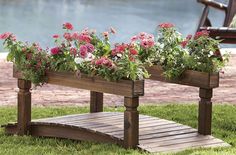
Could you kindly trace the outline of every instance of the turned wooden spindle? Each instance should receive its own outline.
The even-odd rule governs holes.
[[[211,100],[213,92],[213,90],[212,89],[208,89],[200,88],[199,93],[200,100],[199,103],[199,108],[198,125],[198,131],[200,134],[207,135],[211,135],[211,131],[212,113],[212,104]]]
[[[138,113],[137,108],[139,105],[139,97],[125,97],[124,100],[124,105],[126,109],[124,113],[124,147],[127,148],[136,148],[137,144],[138,146],[139,140],[138,142],[139,136],[139,111]]]
[[[18,109],[17,126],[17,134],[20,135],[24,135],[28,134],[28,133],[30,129],[29,123],[31,122],[31,94],[30,90],[31,86],[31,82],[26,80],[20,79],[18,79],[18,89],[19,87],[18,97],[17,102],[18,100]]]
[[[92,91],[90,91],[90,113],[101,112],[103,111],[103,93]]]

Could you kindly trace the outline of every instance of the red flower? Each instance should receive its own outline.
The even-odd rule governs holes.
[[[57,38],[61,37],[57,34],[56,34],[52,36],[54,37],[53,38],[57,39]]]
[[[175,26],[171,23],[162,23],[158,26],[161,28],[171,28]]]
[[[0,35],[0,39],[5,39],[9,38],[12,34],[13,33],[7,32],[4,33]]]
[[[69,30],[73,30],[73,25],[70,23],[68,22],[63,24],[63,28]]]
[[[60,48],[59,47],[55,47],[51,49],[51,53],[52,55],[56,55],[59,54],[60,50]]]
[[[188,42],[188,40],[185,40],[181,42],[181,46],[184,48],[185,48]]]
[[[194,37],[195,40],[201,37],[205,37],[209,36],[209,31],[204,30],[202,31],[196,32],[195,36]]]
[[[137,53],[139,52],[135,49],[130,49],[130,54],[135,55],[139,54]]]
[[[99,66],[102,65],[106,66],[106,67],[110,68],[114,65],[113,64],[111,60],[105,57],[101,57],[101,58],[95,61],[95,65]]]

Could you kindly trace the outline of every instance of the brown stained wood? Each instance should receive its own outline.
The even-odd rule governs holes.
[[[34,136],[53,137],[80,140],[93,141],[113,143],[115,144],[124,145],[123,135],[120,135],[120,131],[124,129],[123,125],[116,127],[116,124],[123,124],[123,120],[124,119],[118,119],[115,121],[109,121],[109,118],[105,119],[104,115],[113,116],[114,113],[109,114],[109,112],[99,112],[97,113],[91,113],[83,114],[58,117],[52,121],[52,119],[48,118],[48,122],[44,119],[41,123],[40,120],[34,120],[30,123],[31,129],[29,133],[30,135]],[[180,151],[186,149],[194,148],[199,147],[203,147],[230,146],[222,141],[211,136],[206,136],[198,134],[196,129],[193,129],[187,126],[183,125],[173,122],[172,121],[170,125],[170,121],[142,115],[139,115],[140,120],[139,133],[139,143],[137,147],[143,150],[151,152],[157,152]],[[94,121],[91,119],[85,122],[87,125],[85,124],[81,126],[80,124],[75,125],[68,123],[62,124],[58,123],[58,120],[66,118],[69,120],[71,118],[75,119],[76,118],[81,119],[92,118],[95,116],[100,118],[104,118],[104,123],[101,121]],[[110,126],[115,130],[120,128],[121,130],[117,132],[109,133],[104,130],[104,127],[101,131],[88,125],[89,123],[93,125],[103,125],[109,127]],[[7,134],[17,134],[17,124],[9,124],[4,126]],[[138,106],[137,102],[126,101],[128,106]],[[210,95],[203,92],[200,96],[210,97]],[[116,116],[121,117],[125,114],[116,112]],[[147,124],[149,127],[145,128]],[[165,125],[159,123],[161,123],[167,124]]]
[[[176,126],[178,127],[173,127],[161,129],[154,130],[154,129],[149,128],[149,130],[144,130],[146,131],[139,130],[140,133],[142,133],[142,135],[149,135],[158,133],[162,133],[174,131],[177,131],[185,129],[191,129],[191,127],[187,126]],[[121,130],[120,132],[116,132],[116,134],[114,131],[114,135],[116,136],[120,136],[122,135]]]
[[[124,147],[127,148],[136,148],[136,147],[139,143],[139,113],[137,109],[137,108],[139,105],[139,97],[129,98],[130,97],[125,97],[124,100],[124,105],[126,109],[124,113]]]
[[[166,146],[180,144],[194,142],[206,140],[215,139],[214,137],[210,136],[197,136],[199,137],[193,136],[195,137],[190,137],[182,139],[177,139],[167,140],[157,143],[148,144],[148,145],[142,147],[150,148],[157,147]]]
[[[155,134],[154,132],[154,134],[146,135],[140,135],[139,138],[140,141],[148,139],[158,138],[162,137],[166,137],[176,135],[180,135],[184,134],[195,133],[197,132],[196,129],[192,129],[193,128],[189,129],[184,129],[176,131],[173,131],[165,133],[159,133]]]
[[[149,146],[150,144],[154,144],[164,141],[169,141],[178,139],[182,139],[194,137],[204,136],[205,135],[201,135],[195,132],[195,133],[184,134],[180,135],[174,135],[166,137],[161,137],[154,139],[148,139],[140,141],[142,144],[139,145],[144,145],[145,147],[145,145]]]
[[[51,84],[75,88],[84,89],[96,92],[113,94],[118,95],[129,97],[133,97],[142,96],[144,95],[144,80],[133,81],[131,80],[120,80],[117,82],[112,81],[108,81],[100,77],[89,77],[88,75],[82,74],[80,78],[77,77],[74,73],[66,72],[52,72],[48,71],[46,75],[48,79],[47,83]],[[15,70],[14,71],[13,76],[16,78],[20,78],[22,77],[20,72]]]
[[[43,122],[44,121],[49,122],[51,121],[60,123],[61,122],[65,122],[69,120],[81,120],[88,119],[101,118],[113,116],[116,116],[120,113],[114,112],[104,112],[100,113],[91,113],[89,116],[88,113],[81,114],[77,114],[62,116],[53,117],[49,118],[45,118],[34,120],[35,121],[39,121]]]
[[[212,112],[212,104],[211,100],[213,91],[212,89],[206,89],[200,88],[199,91],[199,98],[200,96],[199,107],[198,124],[198,132],[201,134],[205,135],[209,135],[211,134],[211,130]]]
[[[140,133],[141,131],[150,130],[148,129],[156,127],[159,128],[161,126],[165,127],[167,125],[171,125],[176,124],[176,123],[163,120],[158,120],[152,119],[154,120],[143,120],[139,122],[139,129]],[[105,128],[96,128],[96,130],[98,130],[108,133],[116,132],[118,131],[122,132],[123,135],[123,128],[122,130],[118,129],[112,129],[112,126],[111,128],[107,127]],[[115,126],[120,128],[120,126],[121,128],[123,124],[114,124]]]
[[[180,84],[185,85],[198,87],[205,88],[214,88],[219,87],[219,74],[217,73],[211,73],[213,74],[202,72],[194,71],[190,70],[186,70],[181,76],[179,79],[174,80],[170,80],[166,79],[163,75],[163,71],[160,65],[154,65],[150,67],[148,67],[146,68],[151,75],[150,79],[164,82]]]
[[[18,112],[17,120],[18,124],[17,125],[17,134],[20,135],[24,135],[28,134],[29,130],[30,129],[29,124],[31,120],[31,94],[30,90],[31,86],[31,82],[26,80],[18,79],[18,89],[19,87],[18,97],[17,102],[18,100],[18,108],[17,114]]]
[[[103,110],[103,93],[95,92],[94,91],[90,91],[90,111],[91,113],[98,112],[102,112]]]
[[[83,128],[78,128],[80,127],[73,128],[65,126],[55,125],[36,125],[36,124],[31,126],[31,135],[34,136],[54,137],[58,138],[62,138],[78,140],[93,141],[99,142],[112,143],[122,145],[122,141],[121,140],[111,136],[101,133],[87,129]]]
[[[176,144],[172,145],[164,146],[155,147],[150,149],[150,152],[170,152],[172,150],[178,150],[194,147],[200,146],[204,147],[205,145],[216,144],[222,143],[222,141],[218,139],[205,139],[207,140],[203,140],[192,142],[188,142],[180,144]],[[148,148],[147,150],[149,150]]]
[[[142,96],[144,91],[142,86],[144,81],[119,80],[121,81],[118,82],[111,82],[99,77],[89,77],[86,75],[82,75],[81,78],[77,78],[74,74],[75,73],[62,73],[52,72],[48,72],[47,76],[48,78],[48,83],[51,84],[66,86],[83,89],[99,92],[108,93],[118,95],[130,97],[138,96]],[[134,88],[141,88],[138,90],[134,90]],[[136,87],[134,85],[141,85]]]
[[[210,0],[196,0],[199,2],[207,6],[211,6],[211,7],[225,11],[227,10],[227,5],[225,5],[225,4]]]

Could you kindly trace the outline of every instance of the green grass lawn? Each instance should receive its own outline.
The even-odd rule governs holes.
[[[8,136],[4,135],[3,129],[0,129],[0,155],[19,155],[23,154],[26,155],[51,154],[55,155],[62,154],[70,155],[74,154],[85,155],[114,155],[133,154],[137,155],[142,154],[149,154],[147,153],[135,150],[126,150],[118,146],[109,144],[102,144],[90,142],[81,142],[69,140],[56,139],[50,138],[36,138],[28,136]],[[213,135],[218,138],[222,139],[232,145],[232,147],[226,148],[205,149],[201,149],[189,150],[182,152],[176,154],[181,155],[186,155],[190,154],[195,155],[236,155],[236,106],[228,105],[215,105],[213,108]],[[191,105],[167,104],[169,105],[153,106],[140,106],[139,109],[140,113],[148,115],[176,121],[177,122],[191,126],[196,128],[197,124],[197,105]],[[88,112],[89,111],[88,107],[48,107],[46,108],[33,108],[32,117],[34,118],[38,118],[62,115]],[[16,120],[16,107],[0,107],[0,124],[5,124]],[[105,108],[105,111],[115,111],[115,109],[111,108]],[[123,108],[118,108],[117,111],[123,111]]]

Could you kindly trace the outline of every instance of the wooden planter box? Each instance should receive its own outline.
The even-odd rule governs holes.
[[[135,81],[129,80],[120,80],[116,82],[112,81],[108,81],[100,77],[90,77],[86,74],[82,74],[81,77],[76,77],[75,73],[67,72],[54,72],[50,71],[46,73],[46,75],[48,79],[47,83],[57,85],[70,87],[89,90],[96,92],[107,93],[124,96],[127,97],[134,97],[143,96],[144,94],[144,80],[139,80]],[[22,76],[20,72],[15,69],[14,69],[13,73],[13,77],[20,79]]]
[[[155,65],[153,66],[145,68],[147,69],[147,70],[151,75],[150,79],[153,80],[161,81],[171,83],[186,85],[190,86],[194,86],[196,87],[209,89],[219,87],[219,73],[209,73],[196,71],[190,70],[186,70],[179,79],[174,80],[170,80],[166,79],[163,75],[163,70],[161,66]]]

